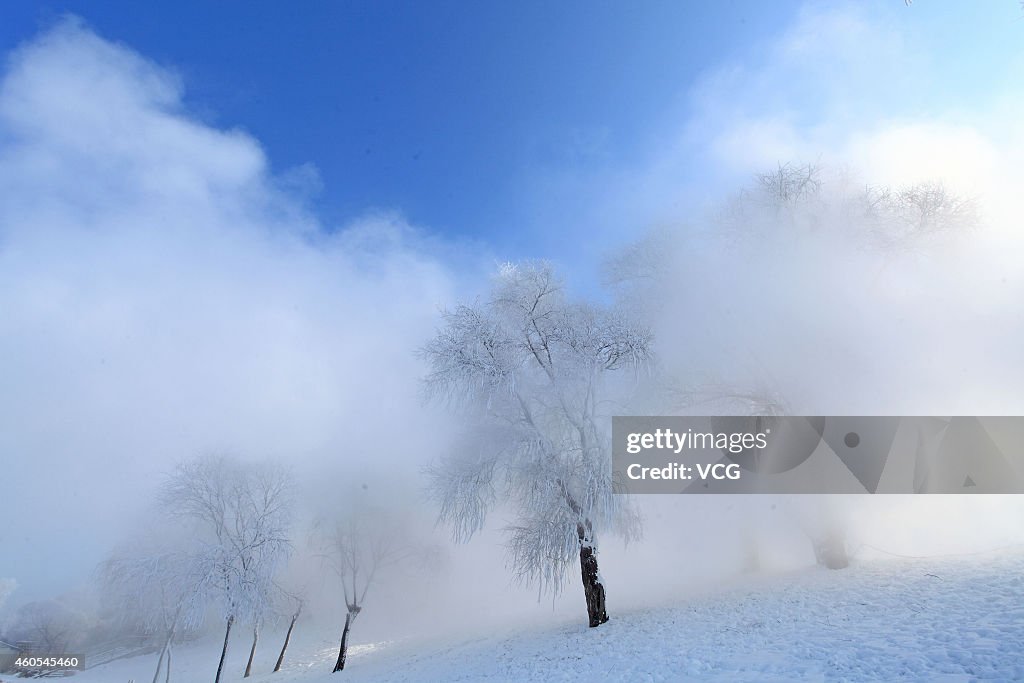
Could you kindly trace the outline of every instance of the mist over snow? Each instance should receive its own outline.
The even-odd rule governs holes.
[[[564,592],[552,597],[514,582],[507,571],[506,508],[497,507],[479,538],[455,545],[423,492],[423,469],[458,443],[459,418],[422,400],[423,345],[440,327],[440,311],[481,298],[500,255],[486,244],[457,241],[404,218],[400,207],[371,207],[346,225],[325,225],[315,209],[320,182],[314,166],[275,169],[258,141],[243,129],[211,125],[189,105],[186,82],[174,71],[68,17],[7,55],[0,87],[0,583],[0,627],[13,606],[89,587],[97,563],[148,523],[159,488],[175,462],[217,452],[252,462],[276,458],[292,470],[301,493],[295,559],[287,574],[323,602],[309,614],[334,637],[342,597],[305,537],[307,523],[347,500],[366,500],[396,510],[424,544],[424,571],[394,570],[398,588],[378,591],[360,624],[359,640],[472,632],[484,626],[577,620],[584,607],[575,569]],[[784,33],[680,86],[677,106],[653,125],[646,150],[625,162],[541,168],[522,199],[537,243],[538,256],[552,257],[573,296],[623,304],[652,323],[658,360],[650,370],[682,386],[677,402],[650,405],[696,414],[774,401],[793,415],[1024,415],[1024,267],[1020,189],[1024,184],[1024,98],[1018,93],[1024,54],[1018,47],[982,96],[940,98],[950,62],[939,46],[947,29],[910,30],[885,10],[809,3]],[[645,525],[643,537],[626,545],[610,537],[599,548],[610,613],[655,606],[743,578],[745,570],[787,571],[815,564],[809,538],[824,518],[846,527],[853,559],[969,553],[1024,543],[1021,496],[644,497],[635,500]],[[856,204],[868,188],[906,188],[937,183],[978,210],[969,227],[880,242]],[[756,176],[791,164],[817,166],[822,190],[810,199],[782,206],[759,203]],[[608,292],[596,286],[602,272],[619,283]]]
[[[958,53],[935,49],[939,37],[959,32],[950,25],[901,28],[858,7],[825,8],[809,3],[785,33],[758,50],[759,60],[725,65],[707,73],[690,92],[690,114],[684,125],[662,131],[670,144],[645,167],[648,192],[594,200],[603,212],[647,213],[652,227],[644,237],[611,252],[610,279],[625,279],[628,301],[649,311],[659,344],[660,370],[684,388],[672,409],[695,414],[775,408],[797,415],[1015,415],[1024,412],[1024,363],[1019,349],[1024,333],[1024,237],[1018,188],[1024,183],[1024,100],[1015,84],[1023,65],[1019,46],[981,76],[992,90],[958,99],[964,76],[952,63]],[[1018,497],[895,496],[777,500],[766,497],[727,501],[656,501],[670,512],[661,521],[671,530],[679,518],[730,517],[733,553],[749,538],[768,564],[800,562],[801,547],[792,532],[813,530],[818,518],[836,518],[849,527],[852,547],[910,554],[972,551],[1021,541],[1024,507]],[[973,220],[925,234],[903,235],[897,225],[876,223],[863,209],[864,194],[936,186],[971,205]],[[756,178],[814,166],[820,188],[810,196],[779,202]],[[705,178],[693,180],[705,196],[671,196],[695,157]],[[1011,21],[987,17],[989,29],[1008,35]]]

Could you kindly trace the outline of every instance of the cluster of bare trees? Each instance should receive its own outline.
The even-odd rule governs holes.
[[[742,189],[722,204],[713,228],[733,233],[741,240],[760,235],[775,239],[799,237],[802,231],[813,232],[826,226],[855,233],[854,237],[866,247],[884,252],[924,248],[929,239],[970,229],[977,225],[980,219],[978,203],[976,198],[959,194],[938,181],[926,181],[899,186],[854,183],[847,173],[817,164],[778,164],[776,169],[756,174],[752,185]]]
[[[741,253],[800,241],[830,232],[852,244],[877,255],[881,264],[903,252],[925,253],[943,239],[975,228],[981,220],[977,199],[957,193],[938,181],[925,181],[897,187],[856,183],[847,173],[814,163],[787,163],[755,175],[750,185],[731,196],[717,211],[706,230],[692,224],[654,230],[607,261],[605,268],[606,281],[616,289],[617,297],[648,320],[661,313],[666,292],[677,285],[671,278],[673,267],[685,262],[679,255],[708,233],[714,235],[714,244]],[[789,414],[789,401],[774,385],[738,386],[714,383],[697,386],[664,378],[659,396],[669,411],[700,409],[705,414],[729,414],[770,417]],[[815,525],[799,524],[811,543],[817,563],[838,570],[849,565],[847,529],[835,503],[821,499]],[[757,565],[755,549],[748,564]]]
[[[281,574],[292,554],[297,498],[292,478],[286,468],[270,463],[253,464],[222,456],[207,456],[181,463],[166,480],[160,492],[159,529],[149,528],[102,563],[99,573],[104,600],[130,632],[151,634],[159,654],[152,682],[171,681],[172,645],[194,634],[215,616],[222,620],[223,640],[214,680],[218,683],[225,677],[225,663],[233,632],[240,623],[251,628],[251,641],[243,678],[252,675],[262,627],[271,620],[287,627],[273,671],[280,671],[297,622],[306,606],[306,592]],[[369,592],[387,568],[425,552],[409,532],[408,525],[391,511],[371,504],[365,495],[353,495],[347,505],[313,522],[310,538],[316,553],[337,580],[345,599],[344,624],[334,672],[344,670],[352,625],[365,606]]]

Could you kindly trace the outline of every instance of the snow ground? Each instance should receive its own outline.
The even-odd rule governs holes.
[[[252,683],[307,683],[389,681],[742,681],[1003,681],[1024,680],[1024,553],[1019,549],[1007,554],[938,559],[894,559],[869,561],[839,572],[815,569],[781,576],[760,576],[744,586],[658,608],[628,611],[610,601],[612,621],[597,629],[586,628],[581,614],[579,621],[446,643],[422,641],[397,644],[355,645],[344,673],[329,674],[335,653],[333,640],[297,640],[281,673],[269,674],[281,638],[267,637]],[[155,659],[150,656],[117,662],[74,676],[75,683],[150,683]],[[217,661],[215,643],[176,650],[174,681],[211,681]],[[247,648],[240,628],[228,666],[227,681],[240,680]]]

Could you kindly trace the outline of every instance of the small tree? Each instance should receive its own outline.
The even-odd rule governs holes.
[[[220,601],[226,624],[225,635],[215,682],[220,683],[232,628],[237,618],[250,618],[254,625],[254,638],[250,662],[258,639],[258,625],[269,601],[273,576],[292,548],[288,537],[293,503],[291,478],[283,469],[270,465],[246,465],[222,456],[208,456],[181,464],[165,484],[162,496],[169,513],[191,521],[207,546],[214,567],[211,584]]]
[[[356,619],[363,610],[368,592],[378,580],[382,571],[411,556],[415,552],[406,531],[406,525],[399,523],[383,510],[371,508],[365,504],[354,504],[343,517],[332,523],[319,519],[314,528],[314,536],[320,548],[320,557],[331,567],[341,585],[346,608],[346,614],[337,657],[333,672],[343,671],[346,663],[350,631]]]
[[[84,640],[89,621],[85,614],[60,599],[50,599],[26,603],[19,608],[8,633],[14,639],[28,644],[27,654],[41,655],[74,651]]]
[[[426,380],[427,396],[445,400],[462,411],[477,427],[467,446],[440,461],[430,472],[432,493],[440,505],[440,518],[451,526],[456,540],[465,540],[482,528],[489,509],[500,499],[517,510],[517,522],[508,527],[511,566],[517,578],[557,592],[569,568],[578,557],[590,626],[607,622],[605,586],[598,570],[597,536],[600,531],[617,531],[629,537],[639,531],[639,521],[623,495],[616,495],[612,480],[609,430],[610,378],[618,371],[638,368],[651,357],[651,334],[618,311],[568,301],[550,265],[530,262],[522,266],[507,265],[501,269],[489,300],[483,305],[462,305],[444,315],[445,327],[423,349],[431,370]]]
[[[162,643],[152,683],[157,683],[160,673],[166,662],[165,682],[171,679],[171,648],[176,637],[183,632],[198,628],[204,620],[210,583],[216,564],[199,548],[141,547],[136,543],[130,548],[123,549],[100,566],[99,576],[105,598],[112,602],[122,621],[141,627],[146,633],[159,633]]]

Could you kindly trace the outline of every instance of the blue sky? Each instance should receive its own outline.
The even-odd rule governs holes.
[[[767,3],[754,0],[743,2],[640,2],[627,11],[611,3],[309,2],[296,5],[276,2],[232,3],[187,2],[139,4],[128,2],[6,2],[0,27],[0,48],[4,51],[32,37],[68,12],[78,15],[105,39],[122,43],[182,75],[188,108],[216,127],[242,127],[262,143],[274,167],[280,170],[308,163],[318,168],[323,188],[315,203],[327,225],[341,225],[371,207],[399,208],[410,221],[444,234],[478,237],[526,250],[516,237],[531,217],[522,205],[536,172],[579,164],[621,164],[636,160],[651,144],[652,126],[677,107],[680,96],[702,71],[725,59],[741,56],[788,24],[798,5],[790,1]]]
[[[963,102],[990,89],[1020,33],[1014,3],[920,2],[910,8],[897,0],[877,0],[856,4],[745,1],[636,3],[627,10],[613,3],[307,2],[298,7],[274,2],[234,3],[181,2],[149,4],[144,10],[131,2],[68,2],[5,2],[0,30],[0,50],[8,51],[71,13],[106,39],[123,44],[182,77],[188,113],[217,128],[242,128],[260,142],[276,172],[316,168],[319,191],[309,196],[325,229],[334,229],[373,209],[398,210],[409,222],[443,236],[484,240],[504,257],[553,256],[572,261],[556,236],[566,229],[594,233],[600,250],[617,241],[607,235],[640,232],[666,217],[661,209],[625,214],[594,208],[593,195],[607,195],[609,178],[654,166],[677,132],[701,115],[692,91],[718,70],[759,68],[774,42],[808,9],[849,8],[921,48],[931,82],[865,94],[860,103],[910,115]],[[784,84],[785,102],[745,102],[741,87],[730,93],[728,106],[789,108],[809,128],[823,117],[821,85],[796,78]],[[715,171],[700,159],[676,170],[673,191],[688,201],[704,192]],[[705,151],[700,134],[674,153],[693,159]],[[890,81],[905,65],[889,64],[880,79]]]

